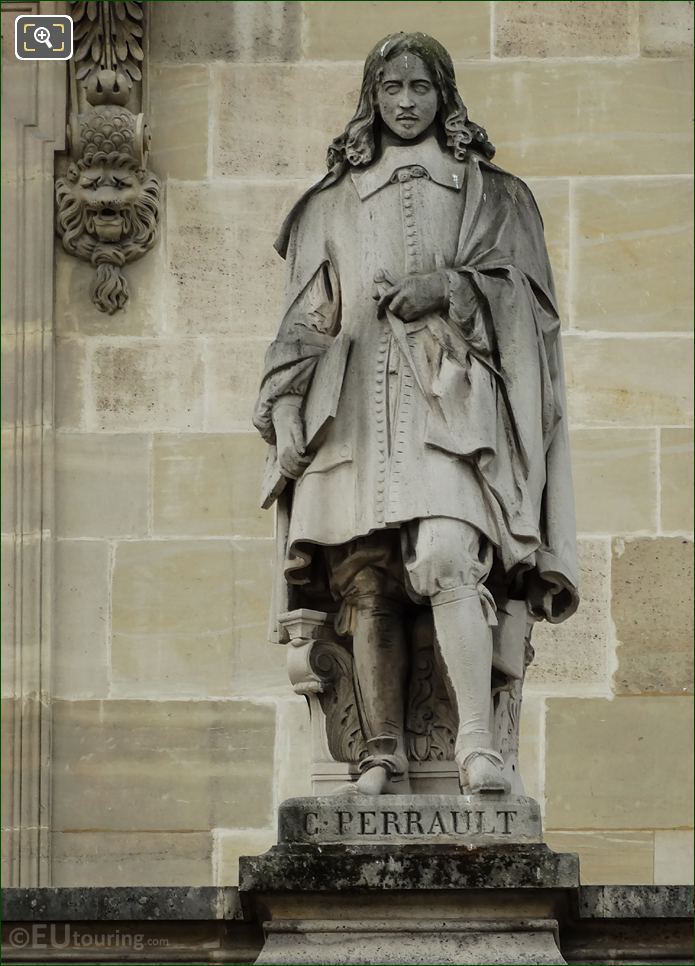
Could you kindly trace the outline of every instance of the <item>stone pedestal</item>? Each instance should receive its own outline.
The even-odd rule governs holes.
[[[381,796],[377,798],[354,795],[290,800],[279,808],[279,844],[263,855],[240,859],[240,895],[248,913],[263,922],[266,941],[257,963],[379,963],[564,964],[558,945],[558,923],[569,916],[571,897],[579,885],[579,864],[575,855],[554,853],[542,842],[538,805],[531,799],[506,796]]]
[[[329,963],[370,964],[467,964],[565,964],[558,950],[556,920],[546,920],[445,920],[412,916],[406,919],[379,920],[366,918],[359,920],[274,921],[266,925],[266,943],[257,964],[291,963],[322,966]]]

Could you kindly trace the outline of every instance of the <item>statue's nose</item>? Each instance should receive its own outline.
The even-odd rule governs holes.
[[[101,181],[95,193],[97,198],[99,200],[112,198],[114,194],[115,184],[112,180],[105,180],[107,179]]]

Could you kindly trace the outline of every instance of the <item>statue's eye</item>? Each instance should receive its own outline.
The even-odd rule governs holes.
[[[85,179],[81,181],[81,186],[86,189],[97,190],[100,183],[100,179]]]

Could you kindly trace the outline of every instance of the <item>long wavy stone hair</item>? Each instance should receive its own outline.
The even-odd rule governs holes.
[[[467,109],[457,89],[453,63],[446,49],[435,39],[425,34],[400,32],[389,35],[378,43],[366,58],[362,83],[357,110],[341,135],[333,140],[327,152],[327,165],[330,170],[343,166],[363,166],[369,164],[374,157],[379,116],[376,96],[377,88],[387,61],[404,52],[409,52],[420,58],[427,67],[439,94],[439,118],[447,149],[459,160],[463,160],[468,150],[475,150],[490,160],[495,154],[495,148],[488,139],[486,131],[469,119]]]

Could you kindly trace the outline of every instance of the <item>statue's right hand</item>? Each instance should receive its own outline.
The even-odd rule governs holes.
[[[305,446],[304,431],[301,414],[298,406],[280,402],[273,408],[273,424],[275,429],[278,461],[282,474],[291,479],[298,479],[311,461],[310,457],[305,455]]]

